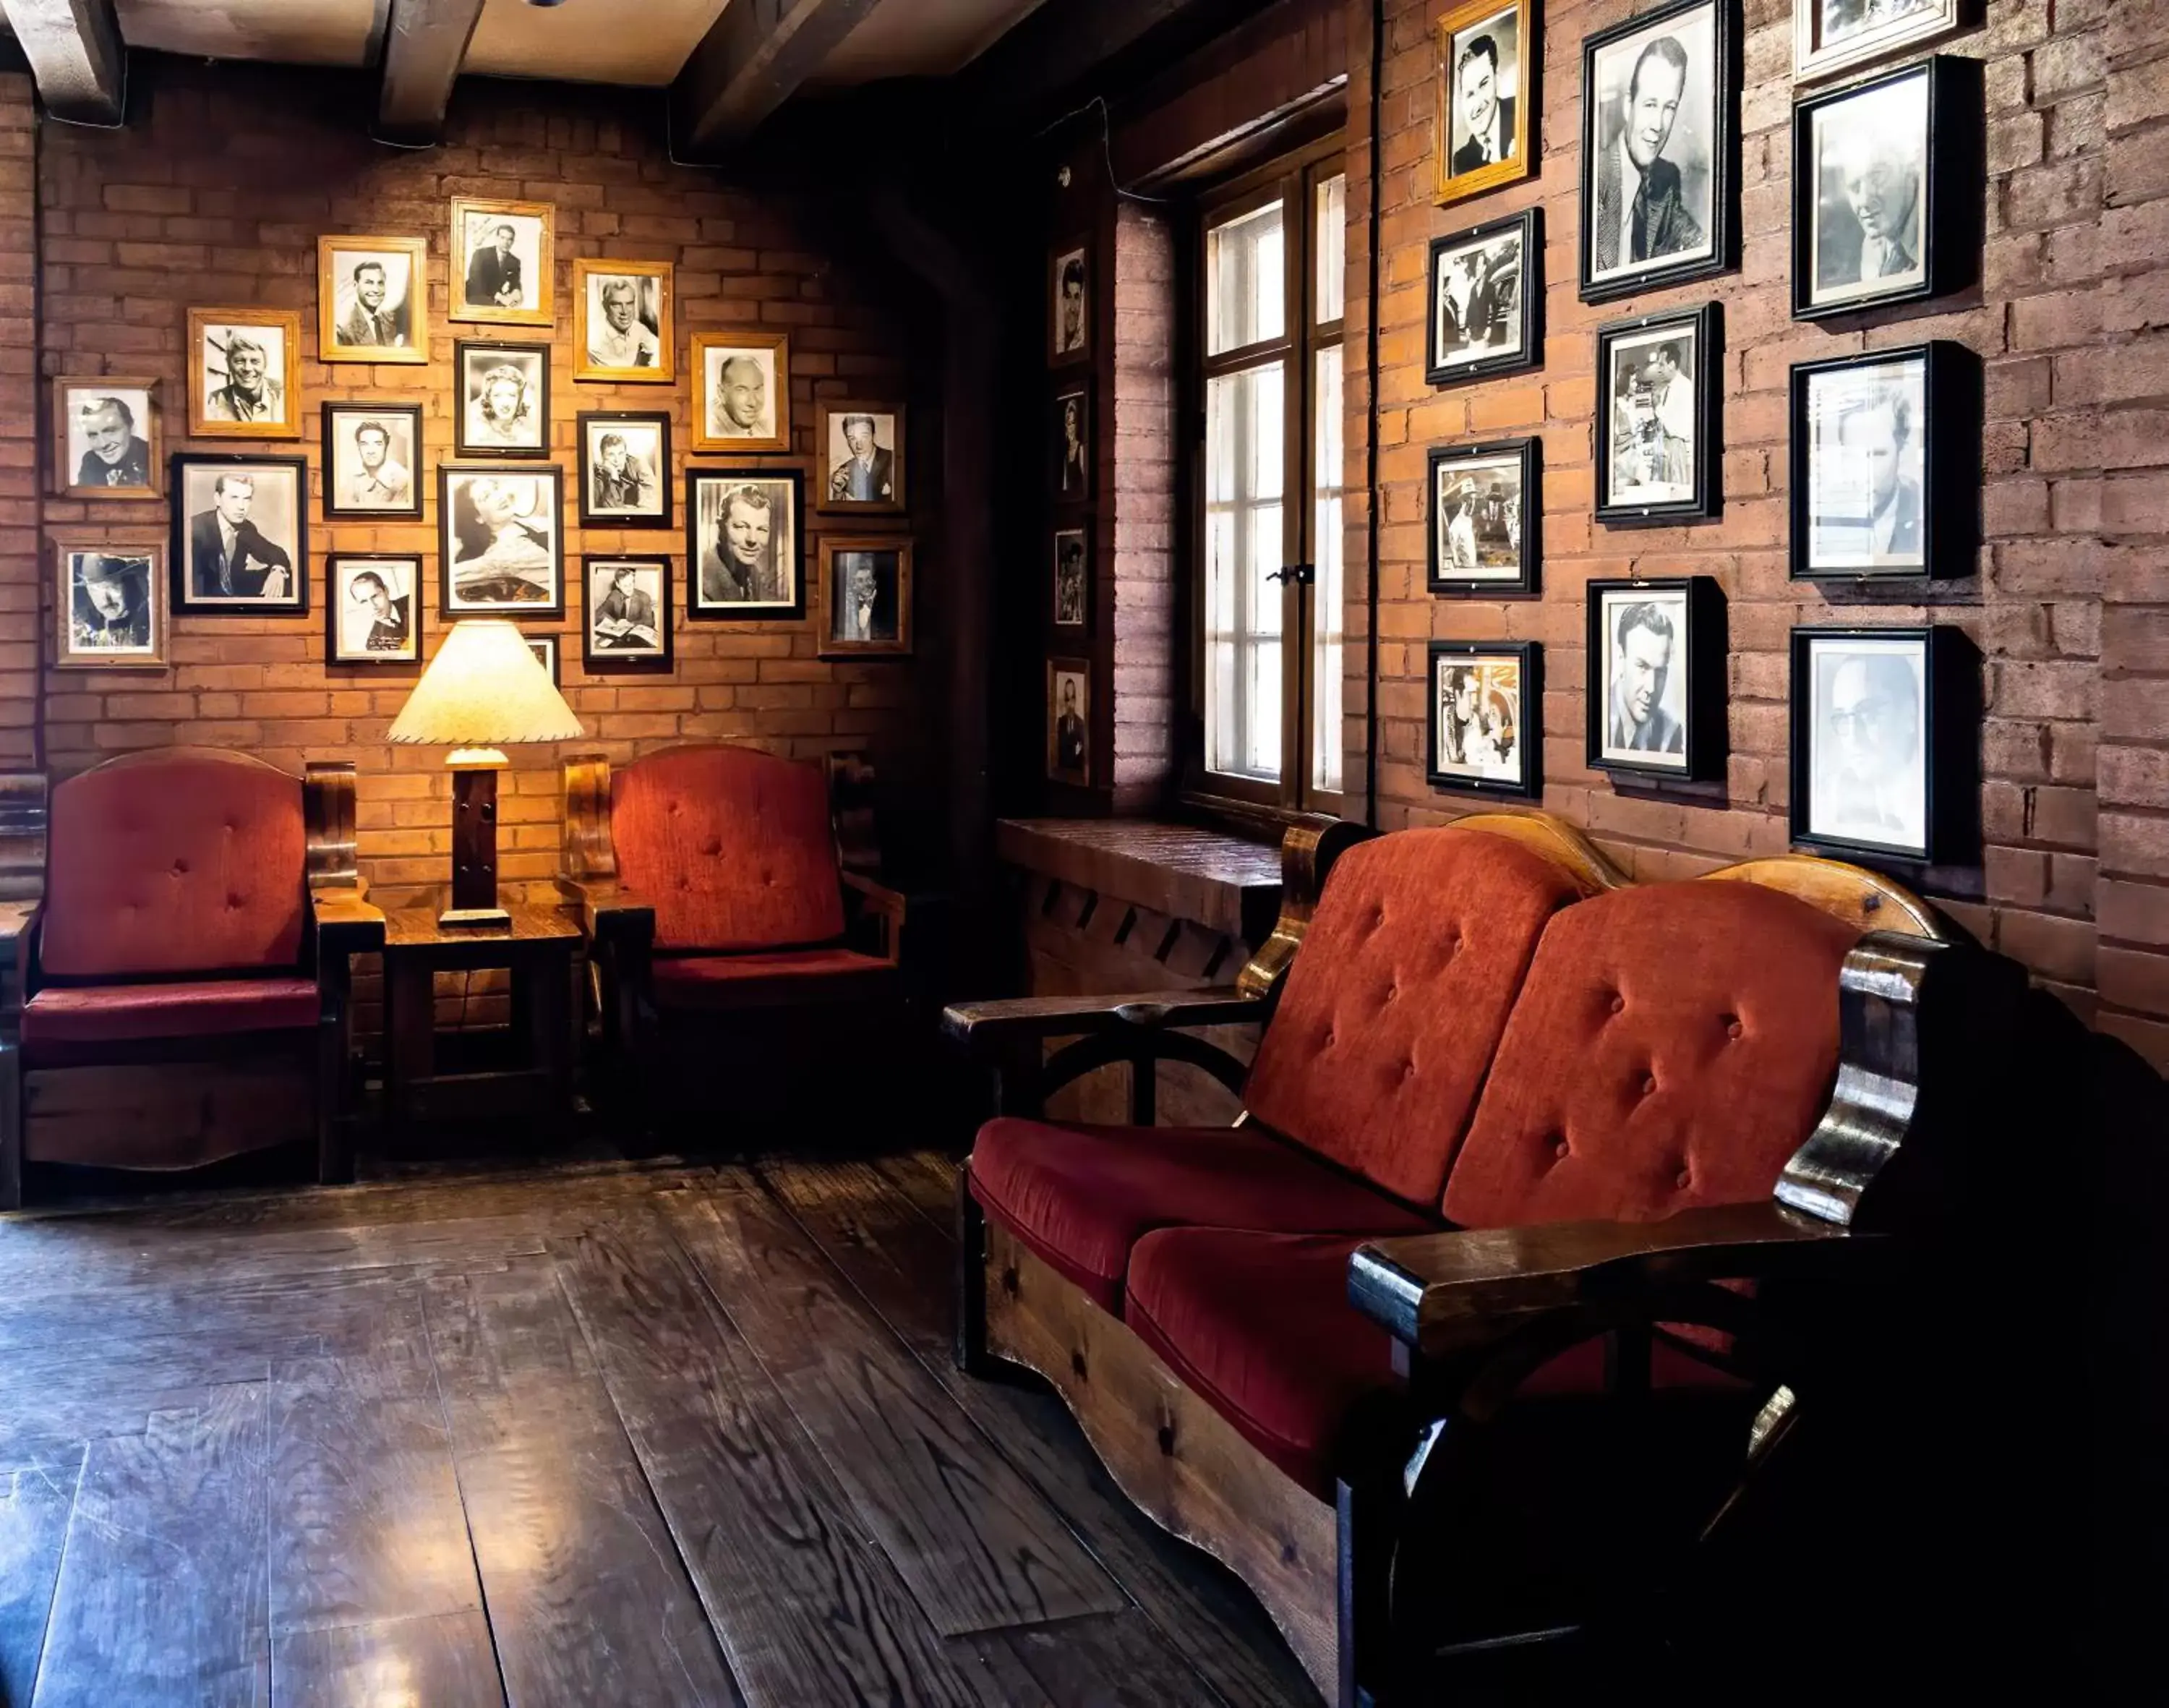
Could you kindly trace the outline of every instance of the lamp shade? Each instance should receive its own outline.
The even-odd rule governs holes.
[[[390,729],[392,743],[489,748],[505,745],[577,739],[585,732],[515,624],[502,619],[469,619],[455,623]]]

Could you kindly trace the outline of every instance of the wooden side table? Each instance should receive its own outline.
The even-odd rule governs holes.
[[[434,909],[387,913],[383,956],[386,1011],[387,1120],[394,1129],[415,1122],[531,1116],[546,1121],[561,1134],[572,1122],[575,1043],[571,987],[573,952],[581,941],[580,927],[554,906],[511,903],[509,927],[440,928]],[[527,1061],[519,1066],[450,1074],[437,1071],[434,974],[498,968],[510,972],[514,1033],[526,1037]]]

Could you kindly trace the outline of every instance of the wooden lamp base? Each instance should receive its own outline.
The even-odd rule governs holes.
[[[507,756],[494,748],[456,750],[446,762],[453,775],[454,795],[451,905],[438,917],[441,927],[480,929],[509,927],[511,915],[498,905],[497,889],[497,773],[509,766]]]

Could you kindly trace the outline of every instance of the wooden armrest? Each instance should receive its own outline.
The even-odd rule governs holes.
[[[318,889],[311,894],[317,947],[317,966],[322,969],[333,960],[343,963],[354,955],[381,952],[385,942],[385,917],[382,910],[365,899],[358,889]]]
[[[1722,1279],[1844,1273],[1857,1266],[1864,1252],[1888,1246],[1886,1241],[1767,1203],[1692,1209],[1661,1221],[1644,1223],[1595,1221],[1454,1231],[1370,1241],[1351,1257],[1348,1285],[1351,1301],[1410,1347],[1432,1355],[1495,1335],[1505,1323],[1650,1286]]]
[[[908,903],[903,895],[861,873],[845,869],[839,873],[844,888],[861,896],[866,907],[882,915],[900,928],[905,921]]]
[[[584,932],[593,942],[607,937],[620,941],[637,940],[644,944],[652,942],[654,926],[653,907],[642,896],[611,878],[579,879],[560,875],[555,881],[562,899],[576,910]]]
[[[1125,1029],[1160,1031],[1260,1022],[1271,1006],[1261,998],[1242,995],[1232,985],[1192,991],[1172,991],[1114,997],[1072,996],[1029,997],[951,1006],[944,1010],[941,1024],[945,1037],[972,1047],[1000,1047],[1016,1040],[1101,1033]]]

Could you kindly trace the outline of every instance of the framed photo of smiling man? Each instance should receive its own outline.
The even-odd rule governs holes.
[[[151,377],[61,376],[53,381],[54,472],[58,492],[65,497],[130,499],[156,499],[163,494],[157,380]]]
[[[1724,595],[1714,577],[1652,580],[1591,581],[1587,589],[1587,655],[1591,682],[1586,702],[1586,764],[1592,769],[1681,780],[1724,777],[1726,733],[1724,698],[1727,647]]]
[[[1437,202],[1444,205],[1525,179],[1535,171],[1539,97],[1534,73],[1542,59],[1536,37],[1538,9],[1527,0],[1468,0],[1442,16],[1435,24],[1439,43],[1437,120],[1435,141]]]

